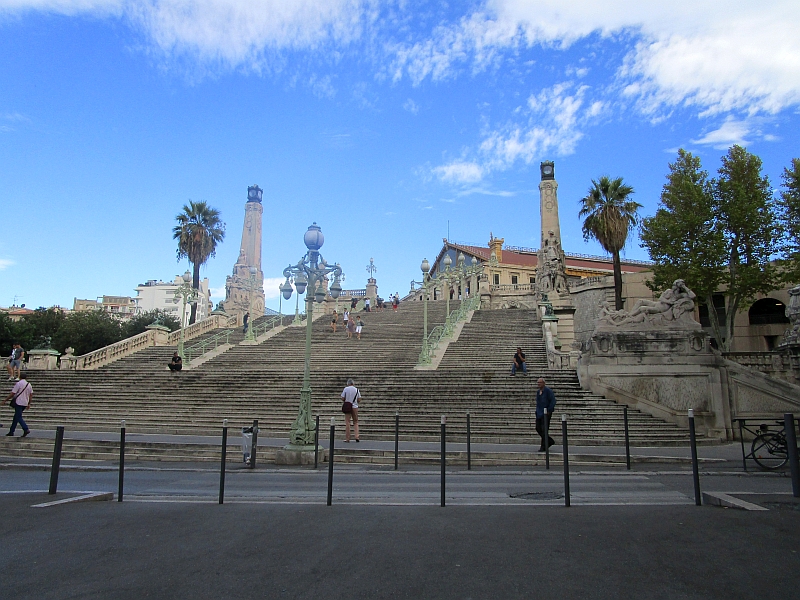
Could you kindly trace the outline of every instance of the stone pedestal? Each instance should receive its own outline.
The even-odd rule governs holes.
[[[276,464],[281,465],[314,465],[314,446],[296,446],[291,444],[277,450],[276,457]],[[318,460],[320,463],[327,460],[327,449],[320,447],[318,449]]]
[[[57,364],[60,353],[53,349],[34,349],[28,351],[28,368],[32,370],[55,370],[58,368]]]
[[[171,333],[169,328],[165,326],[154,323],[150,325],[146,326],[146,330],[155,332],[154,339],[154,345],[159,346],[169,345],[169,334]]]
[[[366,290],[366,297],[370,299],[371,309],[376,309],[377,305],[378,286],[375,278],[369,278],[367,283]]]

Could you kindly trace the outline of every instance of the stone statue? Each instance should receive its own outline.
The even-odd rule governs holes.
[[[700,324],[693,319],[695,294],[686,286],[683,280],[677,279],[671,288],[662,293],[658,300],[638,300],[630,312],[613,310],[608,302],[604,303],[602,313],[597,325],[642,329],[653,327],[657,328],[675,326],[679,326],[683,328],[700,328]]]
[[[800,344],[800,284],[788,291],[790,299],[785,312],[786,317],[789,318],[791,326],[786,331],[784,335],[784,339],[781,346],[794,345]]]
[[[568,286],[561,257],[562,254],[560,245],[553,231],[549,231],[549,237],[544,240],[543,246],[539,254],[539,264],[537,276],[537,285],[540,292],[549,292],[554,291],[560,294],[568,293]]]
[[[52,349],[51,346],[52,338],[49,336],[45,336],[43,335],[39,337],[39,343],[32,349],[43,350],[47,350]]]

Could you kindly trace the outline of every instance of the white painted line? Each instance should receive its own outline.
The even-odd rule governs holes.
[[[113,500],[114,494],[110,492],[93,492],[78,496],[50,502],[33,505],[31,506],[35,508],[41,508],[77,502],[94,501],[108,501]]]
[[[750,511],[768,511],[768,509],[764,507],[736,498],[728,494],[720,492],[702,492],[703,504],[707,504],[732,508],[742,509]]]

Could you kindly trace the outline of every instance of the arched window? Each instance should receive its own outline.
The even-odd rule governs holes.
[[[771,298],[764,298],[754,303],[750,308],[748,313],[750,325],[788,324],[789,320],[785,315],[786,306],[778,300]]]

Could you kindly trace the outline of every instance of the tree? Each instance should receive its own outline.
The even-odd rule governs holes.
[[[173,229],[173,238],[178,240],[177,259],[187,258],[193,267],[192,287],[199,290],[200,272],[200,266],[206,263],[208,259],[215,256],[217,244],[221,243],[225,235],[225,224],[221,221],[219,211],[210,207],[203,201],[196,203],[190,200],[188,205],[183,205],[183,212],[176,216],[177,225]],[[193,302],[191,306],[190,324],[195,323],[197,305]]]
[[[583,225],[583,236],[585,240],[592,238],[596,239],[604,249],[612,255],[613,261],[616,309],[621,310],[623,306],[622,297],[622,280],[620,258],[620,252],[626,244],[631,228],[637,224],[637,212],[641,205],[627,198],[635,192],[632,187],[623,183],[622,178],[611,179],[603,175],[598,181],[593,180],[587,196],[581,200],[580,217],[585,217]]]
[[[712,323],[717,320],[712,298],[725,279],[724,267],[726,256],[724,235],[715,218],[713,187],[707,172],[703,170],[699,158],[680,148],[676,162],[668,164],[670,171],[661,193],[660,204],[654,216],[643,219],[641,231],[642,246],[646,247],[654,263],[652,279],[647,286],[657,292],[670,288],[676,279],[683,279],[687,285],[708,308]]]
[[[74,312],[66,316],[53,339],[53,347],[63,353],[66,347],[73,347],[76,355],[82,355],[119,341],[123,338],[121,323],[103,310],[94,310],[85,312]]]
[[[673,279],[683,278],[708,307],[710,322],[717,342],[723,351],[730,351],[734,334],[734,320],[737,313],[750,305],[759,293],[766,293],[779,287],[786,276],[774,260],[782,245],[782,230],[777,219],[776,205],[768,178],[761,175],[761,160],[735,144],[724,157],[716,179],[709,181],[697,158],[681,150],[675,163],[670,165],[670,174],[662,192],[660,207],[655,216],[644,221],[641,238],[655,263],[653,289],[663,289],[671,285]],[[722,293],[725,297],[725,323],[720,323],[713,302],[713,293]]]
[[[791,161],[792,165],[791,170],[785,167],[782,175],[783,187],[780,198],[780,219],[786,234],[786,245],[783,252],[784,264],[787,274],[787,279],[792,282],[800,282],[800,159],[796,158]]]
[[[168,327],[170,331],[174,331],[180,328],[180,320],[172,314],[160,309],[153,310],[144,312],[137,315],[132,318],[123,324],[123,333],[124,337],[131,337],[137,335],[146,331],[147,326],[151,325],[157,320],[164,326]]]

